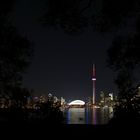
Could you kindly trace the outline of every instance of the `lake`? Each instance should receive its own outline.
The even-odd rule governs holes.
[[[109,120],[113,117],[113,111],[112,107],[105,107],[103,108],[70,108],[66,110],[65,111],[66,123],[69,124],[91,124],[96,125],[107,124]]]

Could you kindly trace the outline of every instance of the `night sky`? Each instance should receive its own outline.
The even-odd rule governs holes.
[[[92,66],[94,62],[96,66],[96,79],[97,77],[96,86],[97,92],[95,93],[99,95],[101,90],[108,92],[116,92],[116,88],[113,82],[114,75],[112,71],[106,65],[106,51],[110,46],[113,38],[113,34],[103,34],[91,31],[84,32],[83,34],[76,36],[71,36],[66,34],[61,30],[47,29],[39,22],[39,18],[43,15],[44,11],[44,5],[43,1],[27,0],[18,0],[15,6],[13,16],[13,23],[19,31],[23,36],[27,36],[30,41],[33,42],[35,51],[32,63],[24,76],[24,85],[30,89],[34,89],[35,91],[34,95],[38,95],[51,93],[58,97],[65,97],[66,101],[75,99],[79,99],[86,100],[87,97],[92,96]]]

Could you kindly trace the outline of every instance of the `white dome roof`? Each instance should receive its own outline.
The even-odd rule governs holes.
[[[85,105],[85,102],[81,100],[75,100],[71,102],[70,101],[69,105]]]

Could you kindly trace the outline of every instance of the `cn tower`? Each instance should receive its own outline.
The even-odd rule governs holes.
[[[93,87],[93,106],[95,103],[95,97],[96,85],[96,77],[95,68],[95,64],[93,64],[93,70],[92,75]]]

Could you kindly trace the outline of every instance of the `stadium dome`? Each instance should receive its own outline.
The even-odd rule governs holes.
[[[85,102],[81,100],[75,100],[71,102],[70,101],[69,105],[85,105]]]

